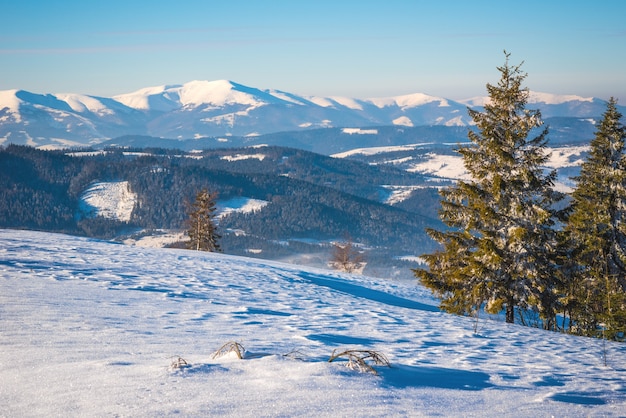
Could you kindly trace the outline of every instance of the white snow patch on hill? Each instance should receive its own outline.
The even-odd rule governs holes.
[[[0,230],[0,346],[3,350],[0,371],[0,415],[11,417],[36,416],[160,416],[402,417],[417,416],[546,417],[623,416],[626,409],[625,344],[584,338],[499,322],[484,315],[477,319],[441,313],[429,293],[417,284],[371,278],[254,259],[187,250],[140,248],[81,238],[27,231]],[[327,362],[333,350],[370,349],[387,356],[391,367],[373,365],[378,375],[346,368],[346,360]],[[242,360],[232,354],[214,357],[214,353],[229,340],[243,344]]]
[[[439,102],[439,107],[449,107],[449,102],[445,99],[428,95],[421,93],[412,94],[390,97],[366,99],[379,108],[394,106],[397,106],[403,109],[416,107],[434,102]]]
[[[75,111],[80,113],[88,111],[104,115],[110,115],[115,113],[105,105],[97,98],[85,95],[75,94],[67,93],[69,94],[56,94],[57,98],[65,102]]]
[[[21,101],[16,95],[19,90],[14,89],[8,90],[0,91],[0,110],[4,109],[6,108],[13,118],[13,121],[17,123],[21,122],[21,116],[19,112]],[[0,122],[9,122],[7,116],[0,118]]]
[[[395,119],[391,122],[395,125],[400,126],[414,127],[413,123],[410,118],[409,118],[405,116],[401,116],[401,117]]]
[[[556,94],[531,91],[529,94],[528,103],[542,103],[555,105],[564,103],[577,101],[584,102],[593,102],[593,97],[583,97],[576,95],[562,95]]]
[[[573,146],[571,147],[548,148],[547,151],[551,154],[547,166],[553,168],[558,168],[579,166],[583,163],[585,158],[584,154],[590,150],[590,146]]]
[[[269,202],[262,200],[255,199],[244,197],[239,197],[224,201],[219,201],[217,205],[219,216],[221,217],[229,214],[234,212],[245,213],[249,213],[258,211],[265,207]]]
[[[342,128],[342,133],[351,135],[354,134],[370,135],[374,135],[378,134],[378,130],[376,129],[372,129],[352,128]]]
[[[464,166],[462,156],[445,155],[431,154],[427,154],[428,159],[425,161],[412,164],[412,167],[407,171],[433,175],[444,178],[455,179],[462,179],[467,177],[467,173]]]
[[[382,202],[387,204],[392,205],[399,203],[405,200],[411,196],[412,192],[418,189],[422,188],[422,186],[405,186],[385,185],[384,188],[389,191],[389,196]]]
[[[557,105],[569,102],[574,102],[578,101],[583,102],[593,102],[594,98],[592,97],[583,97],[575,95],[562,95],[532,91],[529,91],[528,104],[535,104],[542,103],[550,105]],[[491,103],[490,97],[486,96],[479,96],[466,99],[459,100],[459,102],[472,107],[484,106]]]
[[[262,154],[236,154],[238,155],[228,156],[222,156],[221,158],[222,160],[231,161],[238,161],[250,159],[258,159],[259,161],[263,161],[266,157],[266,155]]]
[[[130,191],[129,181],[118,181],[116,182],[101,182],[92,184],[82,195],[80,209],[81,215],[87,217],[93,217],[100,216],[125,222],[129,221],[137,198],[136,194]]]
[[[140,247],[157,248],[164,248],[173,243],[189,240],[184,231],[162,230],[153,230],[147,235],[130,237],[123,240],[123,244]]]
[[[351,156],[358,155],[370,156],[383,153],[403,151],[409,151],[426,144],[412,144],[410,145],[387,146],[379,147],[375,147],[359,148],[331,155],[332,157],[337,158],[347,158]]]

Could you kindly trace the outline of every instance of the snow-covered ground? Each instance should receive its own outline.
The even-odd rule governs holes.
[[[231,199],[219,201],[217,203],[217,216],[221,218],[222,217],[235,212],[242,213],[249,213],[259,211],[269,203],[268,201],[244,197],[237,197]]]
[[[133,208],[136,202],[136,194],[131,191],[128,181],[117,181],[115,182],[98,182],[94,183],[81,195],[80,212],[80,216],[91,217],[100,216],[126,222],[130,220]]]
[[[75,237],[26,231],[0,230],[0,416],[283,416],[495,416],[528,417],[623,416],[626,410],[626,345],[564,335],[483,319],[476,321],[439,312],[429,294],[413,283],[384,281],[283,264],[200,252],[135,247]],[[374,366],[379,375],[348,369],[343,362],[327,362],[333,350],[347,348],[376,350],[388,357],[392,367]],[[242,360],[231,354],[213,359],[213,353],[230,340],[240,343],[247,349]],[[184,368],[170,367],[180,358],[189,364]]]

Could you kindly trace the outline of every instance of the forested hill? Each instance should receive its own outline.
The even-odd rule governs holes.
[[[279,147],[256,147],[211,150],[191,153],[163,149],[56,151],[45,151],[23,146],[10,145],[0,150],[0,227],[23,228],[74,233],[104,238],[113,238],[125,234],[161,229],[183,229],[187,204],[199,189],[205,187],[218,192],[220,202],[242,197],[266,202],[258,210],[250,212],[233,212],[221,219],[222,249],[230,254],[249,254],[251,247],[263,258],[285,258],[302,253],[328,253],[328,249],[319,243],[339,239],[348,234],[358,243],[368,248],[369,268],[381,268],[397,256],[419,255],[433,246],[424,233],[424,227],[437,225],[438,196],[435,188],[415,188],[427,182],[422,176],[388,166],[375,166],[349,160],[332,158],[305,151]],[[91,184],[125,180],[136,199],[129,222],[103,217],[91,218],[80,215],[81,197]],[[396,206],[384,203],[391,187],[410,187],[414,191]]]
[[[377,126],[365,128],[325,128],[280,132],[255,136],[222,136],[187,139],[171,139],[140,135],[127,135],[109,140],[97,145],[100,150],[110,147],[125,147],[146,148],[153,147],[186,150],[228,148],[261,145],[269,145],[302,149],[325,155],[331,155],[359,148],[421,144],[441,145],[467,142],[468,129],[473,127],[434,125],[436,126]],[[551,117],[545,119],[546,126],[550,127],[550,146],[576,145],[587,144],[594,134],[595,124],[593,118],[561,117]]]

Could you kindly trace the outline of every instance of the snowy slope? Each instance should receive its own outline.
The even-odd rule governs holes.
[[[178,250],[146,249],[46,233],[0,230],[0,416],[318,416],[491,416],[532,417],[623,416],[626,406],[625,345],[580,338],[481,319],[474,333],[475,321],[438,312],[429,296],[413,283],[379,282],[372,279],[224,255]],[[392,367],[375,366],[379,376],[347,369],[342,362],[326,362],[334,349],[367,348],[387,355]],[[237,341],[247,349],[241,361],[231,354],[213,359],[213,353],[228,341]],[[189,364],[182,368],[169,367],[180,357]]]
[[[114,219],[125,222],[130,221],[132,211],[136,203],[137,195],[130,190],[130,186],[128,181],[118,181],[114,182],[100,182],[92,184],[81,196],[79,210],[79,216],[88,218],[99,216],[110,219]]]

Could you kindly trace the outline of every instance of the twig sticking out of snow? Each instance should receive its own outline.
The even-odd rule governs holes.
[[[232,352],[236,354],[239,359],[243,359],[246,350],[243,345],[235,341],[231,341],[226,343],[215,352],[212,357],[213,359],[221,357],[227,354]]]
[[[332,362],[339,358],[346,358],[348,361],[345,366],[353,370],[357,370],[361,372],[368,372],[378,376],[377,372],[371,365],[367,363],[367,360],[371,360],[375,365],[383,365],[391,368],[389,361],[384,354],[371,350],[349,349],[338,353],[337,354],[335,349],[327,362]]]
[[[182,369],[190,366],[186,360],[179,356],[173,356],[169,367],[171,370]]]

